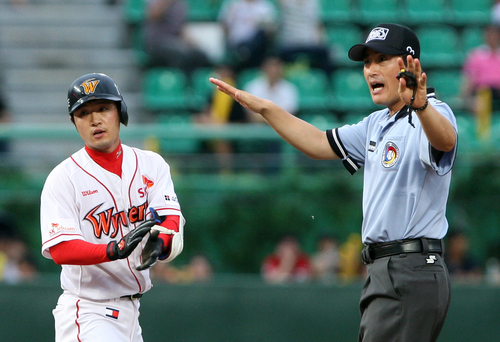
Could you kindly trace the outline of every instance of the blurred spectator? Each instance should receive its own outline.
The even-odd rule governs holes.
[[[487,250],[486,255],[486,259],[484,273],[485,283],[495,286],[500,286],[500,240],[496,240],[490,241]]]
[[[195,121],[200,124],[216,124],[243,123],[247,121],[244,108],[231,97],[215,89],[210,96],[209,102],[203,112],[195,116]],[[231,172],[233,165],[232,154],[236,152],[235,144],[231,141],[221,140],[212,140],[205,143],[206,151],[216,153],[216,155],[221,171],[226,172]],[[227,65],[219,65],[216,69],[217,78],[224,80],[225,82],[234,86],[236,85],[235,74],[232,68]]]
[[[478,262],[474,258],[470,252],[470,243],[469,238],[463,231],[451,231],[447,237],[447,245],[445,251],[445,260],[451,277],[456,281],[477,281],[482,279],[482,270]]]
[[[272,101],[290,113],[296,115],[299,109],[299,92],[297,87],[292,83],[284,78],[284,64],[279,57],[273,56],[267,56],[261,65],[262,75],[251,81],[245,85],[243,90],[262,98]],[[249,152],[254,153],[280,153],[282,144],[280,141],[253,141],[246,144]],[[262,116],[251,111],[245,110],[249,122],[254,123],[263,123],[265,122]],[[280,155],[272,159],[273,165],[268,165],[266,171],[273,172],[278,170],[279,160]]]
[[[292,83],[284,78],[284,64],[280,58],[273,56],[268,56],[263,62],[261,66],[262,76],[259,77],[249,82],[244,88],[244,90],[252,94],[265,99],[270,100],[290,113],[296,115],[299,109],[299,92],[297,87]],[[247,111],[250,122],[265,122],[261,115],[248,111]]]
[[[478,124],[478,133],[481,137],[488,138],[491,124],[491,118],[492,112],[500,110],[500,27],[493,25],[489,25],[484,30],[484,37],[485,43],[469,52],[463,67],[464,82],[463,91],[467,106],[476,116]]]
[[[500,0],[495,0],[491,11],[491,20],[492,24],[496,25],[500,25]]]
[[[302,62],[304,58],[310,67],[323,69],[330,77],[333,70],[332,60],[330,57],[330,51],[326,43],[326,37],[322,21],[320,16],[321,12],[321,8],[318,0],[278,0],[281,12],[281,25],[278,37],[278,43],[280,56],[286,63],[299,61]]]
[[[173,284],[180,284],[204,282],[210,281],[213,276],[213,269],[211,264],[207,258],[203,255],[199,254],[192,257],[189,263],[182,267],[176,267],[171,264],[173,263],[158,263],[153,266],[152,273],[154,278]]]
[[[322,234],[317,241],[317,251],[312,256],[312,262],[315,280],[325,283],[332,283],[336,281],[338,276],[340,259],[338,241],[335,237],[330,234]]]
[[[287,235],[279,241],[275,249],[274,253],[266,257],[263,262],[261,268],[261,272],[265,282],[277,284],[283,283],[304,282],[312,280],[313,270],[310,258],[307,254],[303,252],[298,240],[294,236]]]
[[[351,233],[345,242],[340,245],[339,252],[340,259],[339,266],[339,277],[342,281],[349,282],[359,280],[361,276],[365,273],[366,269],[362,261],[361,256],[361,252],[364,246],[361,242],[360,234],[356,233]]]
[[[11,118],[10,113],[7,107],[7,105],[4,99],[0,93],[0,125],[2,125],[11,122]],[[5,156],[5,155],[9,150],[9,141],[6,139],[0,139],[0,156]]]
[[[10,238],[0,240],[0,281],[12,284],[29,281],[33,280],[36,277],[37,271],[34,264],[31,259],[28,247],[25,242],[18,238]]]
[[[219,13],[218,19],[223,26],[229,58],[233,60],[236,72],[246,68],[257,67],[261,64],[266,54],[272,45],[277,28],[275,22],[277,14],[274,5],[269,0],[233,0],[223,4]]]
[[[0,282],[13,284],[33,280],[37,274],[36,268],[31,258],[30,252],[26,243],[16,235],[16,226],[14,221],[5,211],[0,211]]]
[[[185,29],[187,21],[186,17],[187,7],[184,0],[150,0],[147,5],[147,11],[144,31],[145,35],[145,50],[149,58],[148,66],[153,67],[160,66],[178,68],[182,70],[188,75],[197,68],[209,66],[209,60],[205,53],[194,44],[186,34]]]

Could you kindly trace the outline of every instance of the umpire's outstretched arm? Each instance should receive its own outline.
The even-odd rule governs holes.
[[[332,149],[328,141],[326,133],[305,121],[289,113],[271,101],[263,99],[236,88],[220,80],[211,77],[209,81],[216,85],[219,90],[232,97],[244,107],[253,112],[260,114],[273,129],[287,142],[311,158],[316,159],[340,159]]]

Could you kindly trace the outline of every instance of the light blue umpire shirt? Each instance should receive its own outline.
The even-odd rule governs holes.
[[[445,215],[451,177],[451,171],[457,154],[457,143],[452,151],[444,153],[434,149],[430,144],[415,113],[412,113],[412,125],[408,119],[408,113],[406,105],[399,113],[390,117],[388,108],[374,112],[355,125],[348,125],[326,131],[331,147],[343,161],[345,167],[352,174],[364,165],[363,215],[362,238],[363,244],[368,244],[406,239],[424,238],[440,239],[444,237],[448,229],[448,223]],[[457,132],[456,119],[450,107],[445,103],[436,99],[433,89],[429,88],[427,96],[430,104],[449,120]]]

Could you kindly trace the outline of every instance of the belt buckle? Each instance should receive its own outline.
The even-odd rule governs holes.
[[[142,297],[142,294],[138,293],[137,294],[131,295],[130,294],[130,299],[133,300],[138,299]]]
[[[370,254],[370,245],[366,245],[363,249],[361,254],[362,256],[362,260],[365,265],[367,265],[373,263],[373,259]]]

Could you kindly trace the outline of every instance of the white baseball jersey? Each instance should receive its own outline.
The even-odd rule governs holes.
[[[160,216],[179,215],[181,226],[184,222],[171,177],[169,166],[159,154],[122,145],[123,154],[122,177],[106,170],[96,163],[83,148],[57,166],[48,176],[41,195],[41,216],[42,254],[47,258],[51,258],[48,248],[64,241],[78,239],[97,244],[106,244],[113,240],[117,241],[147,218],[151,218],[150,207],[154,208]],[[116,298],[137,293],[144,293],[152,287],[148,270],[137,272],[136,267],[140,265],[140,256],[147,239],[146,237],[128,258],[94,265],[62,265],[61,285],[64,290],[80,297],[99,300]]]

